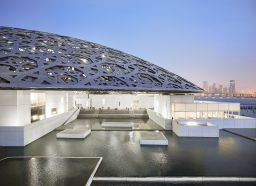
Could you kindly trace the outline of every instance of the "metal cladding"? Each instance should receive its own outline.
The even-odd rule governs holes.
[[[42,32],[8,27],[0,27],[0,89],[52,89],[75,90],[104,91],[128,91],[165,92],[169,93],[174,92],[202,92],[202,89],[182,78],[162,68],[137,57],[125,53],[120,51],[97,44],[69,37]]]

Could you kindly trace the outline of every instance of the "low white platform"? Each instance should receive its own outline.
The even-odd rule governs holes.
[[[56,137],[59,138],[72,138],[83,139],[87,137],[91,132],[91,129],[66,129],[62,131],[58,133],[57,133]]]
[[[103,122],[102,125],[102,127],[106,127],[117,128],[132,128],[133,126],[133,122]]]
[[[164,136],[162,132],[142,132],[141,134],[140,141],[140,145],[168,145],[168,141],[166,137]]]
[[[219,127],[215,125],[208,122],[189,121],[176,121],[176,119],[173,123],[173,131],[177,136],[184,137],[219,137]]]

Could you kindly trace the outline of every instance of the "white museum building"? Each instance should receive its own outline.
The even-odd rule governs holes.
[[[256,119],[240,116],[240,103],[226,103],[195,101],[193,96],[204,91],[201,88],[179,76],[144,60],[117,50],[94,43],[65,36],[36,31],[6,27],[0,27],[0,146],[24,146],[47,134],[55,129],[76,119],[80,112],[87,112],[96,117],[108,117],[108,111],[118,112],[130,117],[142,117],[146,115],[165,130],[172,130],[179,137],[219,137],[219,130],[223,128],[256,128]],[[100,115],[104,110],[106,115]]]

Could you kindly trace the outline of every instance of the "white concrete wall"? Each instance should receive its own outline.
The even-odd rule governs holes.
[[[30,123],[30,98],[29,91],[15,90],[0,90],[0,126],[22,126],[26,124]]]
[[[66,95],[66,97],[67,101],[66,99],[67,105],[67,111],[71,110],[76,107],[75,102],[75,93],[71,92],[66,92],[67,97]]]
[[[70,122],[77,118],[79,111],[78,109],[73,109],[71,111],[56,115],[46,119],[35,122],[31,124],[28,124],[24,126],[1,126],[0,129],[0,146],[24,146],[36,140],[52,131],[66,122]]]
[[[84,93],[76,93],[78,94],[74,94],[74,101],[76,104],[77,105],[82,105],[83,108],[89,108],[90,106],[90,99],[88,98],[88,94]]]
[[[107,108],[116,109],[114,108],[121,109],[132,108],[133,96],[128,94],[117,95],[113,94],[108,94],[104,95],[90,95],[91,102],[93,107],[97,109],[102,108],[106,109]],[[120,106],[119,104],[120,102]]]
[[[172,110],[170,99],[170,95],[164,95],[158,94],[154,96],[154,112],[155,112],[162,116],[163,118],[170,119],[172,118],[172,114],[171,116],[172,111],[171,108]]]
[[[0,126],[0,146],[24,146],[24,126]]]
[[[172,120],[170,119],[165,118],[161,115],[150,109],[147,109],[147,112],[150,119],[152,120],[164,129],[167,130],[171,130],[172,128]]]
[[[48,133],[62,124],[70,117],[74,110],[70,111],[74,106],[73,92],[57,91],[51,91],[9,90],[0,90],[0,146],[23,146],[35,140]],[[31,105],[30,94],[33,93],[46,93],[46,101],[45,105],[46,119],[45,119],[31,123]],[[52,108],[57,108],[57,114],[52,114],[51,111]],[[69,121],[76,119],[78,112],[70,118]]]
[[[172,129],[174,133],[178,136],[183,137],[219,137],[219,130],[218,126],[212,124],[208,122],[206,122],[207,124],[207,126],[202,126],[198,125],[192,126],[186,125],[186,121],[184,121],[184,123],[181,121],[174,120],[172,124]]]
[[[178,104],[185,105],[185,104],[188,105],[188,109],[193,110],[193,111],[196,110],[193,106],[194,102],[194,96],[192,95],[168,95],[156,94],[154,97],[154,111],[159,114],[163,117],[169,119],[170,119],[173,117],[172,115],[175,108],[174,106]]]
[[[139,107],[142,108],[148,109],[150,108],[154,108],[154,95],[148,95],[144,94],[142,95],[138,95],[139,99]]]
[[[31,106],[30,93],[45,93],[46,97],[45,110],[46,118],[52,117],[52,116],[66,112],[74,107],[73,92],[57,91],[40,91],[20,90],[0,90],[0,126],[23,126],[27,124],[31,123]],[[52,108],[57,108],[57,113],[52,115],[51,110]]]
[[[73,113],[69,116],[71,117],[68,117],[68,119],[64,121],[66,122],[62,123],[65,125],[77,119],[78,116],[80,112],[80,108],[74,108],[68,111]]]
[[[47,118],[43,120],[38,121],[31,124],[27,125],[24,126],[24,146],[36,140],[52,131],[63,124],[67,122],[70,122],[76,119],[79,113],[79,110],[77,109],[73,109],[73,110]]]
[[[189,121],[203,122],[209,122],[213,124],[218,126],[220,128],[218,129],[229,128],[256,128],[256,118],[250,118],[246,117],[244,118],[219,118],[201,119],[192,119],[194,120],[189,119]],[[188,121],[188,120],[179,119],[177,120],[181,122],[184,121]]]
[[[30,96],[30,92],[27,90],[21,91],[23,90],[19,90],[17,96],[18,100],[17,98],[18,107],[17,110],[18,116],[18,120],[17,125],[22,126],[20,125],[25,125],[29,123],[30,123],[31,117],[31,111]]]
[[[72,108],[71,106],[72,104],[72,100],[68,100],[72,98],[72,96],[68,96],[68,93],[64,91],[45,91],[46,95],[46,109],[45,107],[46,118],[48,118],[53,116],[57,114],[60,114],[66,112]],[[55,114],[51,112],[53,108],[55,108],[57,109],[57,113]]]
[[[131,109],[135,108],[135,104],[139,104],[136,106],[139,108],[145,108],[145,109],[149,108],[153,108],[154,104],[153,97],[153,95],[146,95],[121,94],[101,94],[103,95],[97,94],[89,94],[89,98],[88,99],[88,94],[81,93],[83,94],[79,94],[75,95],[75,100],[76,104],[80,104],[84,108],[94,107],[96,109],[102,108],[107,109],[108,107],[111,109],[116,109],[114,108],[120,109],[124,109],[128,108]]]

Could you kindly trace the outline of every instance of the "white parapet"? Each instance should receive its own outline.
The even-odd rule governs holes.
[[[150,109],[147,109],[147,112],[150,119],[152,120],[164,129],[167,130],[171,130],[172,128],[172,120],[170,119],[165,118],[161,115],[158,113],[157,113]]]
[[[59,138],[71,138],[82,139],[86,138],[90,133],[91,135],[91,129],[81,128],[78,129],[76,128],[72,129],[66,129],[58,133],[57,133],[56,137]]]
[[[219,127],[213,124],[208,122],[204,122],[192,121],[188,120],[184,121],[174,120],[173,125],[173,131],[177,136],[184,137],[219,137]]]
[[[241,116],[237,116],[234,118],[206,118],[199,119],[201,118],[195,119],[193,119],[193,121],[198,122],[208,122],[213,124],[217,126],[218,126],[219,129],[234,128],[256,128],[256,118],[247,117]],[[178,119],[179,122],[189,121],[188,120],[184,119]]]
[[[73,109],[73,110],[60,114],[29,124],[22,126],[0,126],[0,146],[25,146],[30,143],[47,134],[63,124],[66,123],[73,121],[77,116],[79,112],[79,109]]]
[[[168,145],[168,141],[167,139],[162,132],[141,132],[140,143],[140,145]]]

